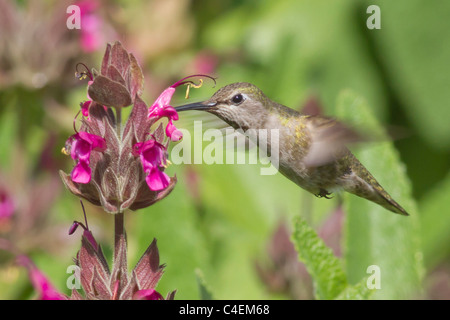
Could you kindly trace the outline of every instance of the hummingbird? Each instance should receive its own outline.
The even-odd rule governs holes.
[[[398,204],[351,152],[346,145],[359,139],[356,132],[334,118],[318,115],[306,115],[271,100],[255,85],[245,82],[237,82],[225,86],[212,95],[210,100],[182,105],[175,108],[178,112],[190,110],[202,110],[215,115],[236,129],[246,130],[253,129],[257,132],[261,129],[278,129],[278,142],[271,138],[267,143],[278,143],[278,153],[279,172],[302,188],[318,197],[330,199],[333,192],[345,191],[373,202],[395,213],[407,216],[409,215],[403,207]],[[254,142],[258,145],[258,137]]]

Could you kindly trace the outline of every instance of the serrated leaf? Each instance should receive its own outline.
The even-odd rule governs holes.
[[[368,279],[364,278],[357,284],[353,286],[349,286],[335,299],[338,300],[368,300],[371,298],[375,291],[374,289],[369,289],[367,285],[367,280]]]
[[[316,292],[315,292],[317,299],[336,299],[342,291],[347,287],[347,280],[342,263],[333,253],[331,249],[325,245],[323,241],[307,223],[307,222],[299,217],[295,223],[295,228],[293,236],[293,241],[299,256],[300,261],[304,263],[314,282]]]
[[[419,293],[423,271],[422,262],[422,254],[420,247],[418,215],[415,202],[411,195],[411,185],[406,175],[405,167],[400,161],[399,156],[392,143],[387,138],[382,128],[363,99],[350,91],[344,91],[339,96],[337,108],[338,118],[359,128],[364,127],[367,132],[384,136],[386,141],[370,145],[363,145],[355,154],[360,161],[374,176],[392,197],[410,213],[409,217],[397,215],[369,201],[346,193],[344,204],[346,215],[345,250],[347,275],[350,283],[354,284],[367,275],[366,271],[368,266],[373,265],[379,266],[382,274],[381,283],[381,289],[375,292],[374,298],[383,299],[402,299],[416,297]]]

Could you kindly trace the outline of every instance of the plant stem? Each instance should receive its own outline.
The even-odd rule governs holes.
[[[121,240],[125,240],[124,217],[124,212],[120,212],[114,215],[114,261],[117,261],[118,257],[119,249]],[[121,142],[122,128],[122,119],[121,108],[115,108],[116,112],[116,133],[119,140]]]
[[[117,261],[117,257],[119,249],[119,246],[121,239],[125,237],[124,220],[124,212],[120,212],[114,215],[114,261]]]
[[[121,112],[122,108],[116,108],[116,132],[120,142],[121,139],[122,129],[122,117]]]

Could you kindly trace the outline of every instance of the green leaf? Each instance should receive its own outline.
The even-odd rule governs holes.
[[[213,300],[213,296],[209,288],[208,288],[202,272],[200,269],[196,269],[195,271],[197,282],[198,283],[200,300]]]
[[[363,278],[360,282],[353,286],[349,286],[343,291],[339,295],[336,299],[337,300],[368,300],[372,297],[374,293],[374,289],[369,289],[367,285],[367,278]]]
[[[447,177],[424,197],[420,204],[421,214],[421,223],[422,245],[424,252],[424,260],[428,269],[433,267],[444,258],[450,254],[449,246],[447,245],[450,241],[450,235],[449,231],[450,227],[450,215],[448,214],[450,206],[450,175],[447,175]]]
[[[333,253],[331,249],[325,245],[323,241],[309,225],[301,218],[297,218],[295,224],[295,228],[293,236],[293,241],[299,256],[300,261],[304,263],[315,284],[316,293],[317,299],[335,299],[347,287],[347,280],[342,263]]]
[[[3,170],[8,170],[12,164],[11,163],[11,156],[14,146],[16,142],[14,141],[17,133],[17,129],[18,125],[17,122],[17,118],[11,110],[5,108],[0,118],[0,144],[2,147],[0,150],[0,165]]]
[[[381,9],[382,26],[380,30],[370,31],[376,41],[376,46],[382,65],[386,72],[388,84],[398,97],[405,114],[416,128],[416,133],[424,138],[431,145],[442,150],[447,150],[450,145],[450,127],[447,122],[450,117],[450,108],[445,107],[450,99],[448,76],[450,69],[448,58],[450,54],[450,42],[442,40],[450,38],[450,22],[448,18],[450,11],[450,2],[446,1],[432,2],[425,6],[421,0],[399,1],[380,0],[377,4]],[[366,1],[367,7],[373,1]]]
[[[374,294],[374,298],[383,299],[402,299],[415,297],[420,293],[421,281],[423,272],[422,257],[419,240],[419,218],[415,202],[411,195],[411,185],[406,175],[405,168],[399,160],[399,156],[392,143],[387,138],[382,128],[363,99],[349,91],[344,91],[339,96],[337,110],[339,118],[358,128],[364,127],[366,132],[385,137],[385,142],[362,146],[355,154],[361,162],[396,201],[402,205],[411,216],[406,217],[395,214],[374,203],[350,194],[345,194],[346,229],[345,236],[345,246],[346,268],[350,283],[355,284],[366,275],[367,266],[378,265],[381,271],[381,289]]]

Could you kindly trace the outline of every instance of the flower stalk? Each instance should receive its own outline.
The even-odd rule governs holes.
[[[120,108],[116,108],[116,132],[119,140],[121,140],[122,136],[122,109]]]
[[[118,257],[120,242],[125,240],[124,216],[124,215],[123,211],[118,213],[119,214],[114,215],[114,262],[116,262],[118,258]]]

